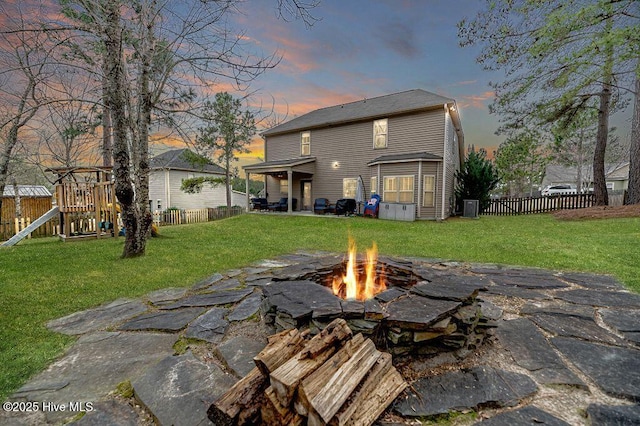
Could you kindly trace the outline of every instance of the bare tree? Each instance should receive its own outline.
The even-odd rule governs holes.
[[[37,125],[38,145],[33,149],[37,164],[50,166],[57,165],[69,167],[87,164],[97,164],[100,157],[100,140],[97,130],[101,123],[98,104],[91,104],[88,100],[92,98],[91,92],[95,89],[95,84],[91,81],[82,82],[80,77],[76,75],[72,82],[65,78],[57,84],[59,93],[63,100],[48,104],[42,108],[42,114],[36,118]]]
[[[0,52],[0,149],[0,196],[8,182],[11,164],[15,157],[17,147],[29,124],[46,100],[41,90],[43,82],[50,74],[48,70],[48,61],[51,51],[50,46],[45,45],[46,35],[38,32],[23,32],[24,24],[23,17],[19,14],[11,20],[15,30],[0,31],[0,44],[3,48]],[[2,198],[0,197],[0,215],[2,208]]]
[[[211,2],[192,1],[184,2],[141,0],[131,3],[118,0],[74,0],[65,3],[65,12],[89,38],[91,46],[101,45],[105,104],[111,121],[116,194],[121,205],[126,236],[123,257],[143,255],[151,223],[151,215],[148,203],[149,166],[148,151],[151,124],[157,123],[172,127],[176,124],[175,114],[196,111],[196,93],[203,88],[211,89],[219,79],[230,79],[238,89],[244,89],[260,74],[278,64],[280,58],[274,54],[266,56],[253,54],[245,43],[243,31],[231,32],[228,15],[237,12],[237,2],[232,0]],[[294,0],[283,2],[291,5],[300,12],[306,5]]]

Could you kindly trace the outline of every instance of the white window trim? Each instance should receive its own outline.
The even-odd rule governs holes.
[[[383,176],[382,195],[382,199],[386,202],[412,204],[415,200],[415,175],[393,175],[389,176]],[[411,178],[412,185],[411,186],[411,190],[404,190],[404,191],[400,189],[400,178]],[[388,179],[396,179],[396,191],[386,191],[386,187],[385,182]],[[400,193],[408,193],[411,192],[411,201],[400,201]],[[386,196],[386,192],[391,192],[396,194],[393,200],[387,197]]]
[[[311,154],[311,132],[309,131],[304,131],[306,132],[301,132],[300,137],[300,150],[301,156],[310,156]],[[304,151],[304,146],[308,147],[308,151],[306,154]],[[304,144],[305,137],[305,135],[308,141],[309,142],[305,143]]]
[[[422,176],[423,182],[423,197],[422,206],[425,207],[435,207],[436,187],[436,174],[432,174],[428,175],[426,174]],[[431,190],[427,190],[427,187],[426,182],[427,178],[433,178],[433,189]],[[433,202],[429,206],[426,202],[427,197],[426,196],[427,192],[433,194],[431,198]]]
[[[357,189],[357,178],[343,178],[343,198],[355,198],[356,193]],[[347,187],[347,183],[349,183],[353,188],[353,194],[351,195],[346,191]]]
[[[370,193],[371,195],[376,194],[378,194],[378,176],[371,176],[370,183],[371,188],[370,189]]]
[[[388,119],[384,118],[386,119],[381,119],[373,121],[373,149],[383,149],[387,148],[388,144],[388,135],[389,131],[388,126]],[[376,132],[376,125],[377,123],[381,123],[384,122],[385,131],[384,134],[385,138],[384,139],[384,146],[377,146],[376,144],[376,140],[377,136],[382,135],[382,133],[378,134]]]

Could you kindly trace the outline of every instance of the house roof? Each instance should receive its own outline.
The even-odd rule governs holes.
[[[281,160],[276,160],[265,162],[248,165],[243,167],[244,170],[255,171],[264,169],[277,168],[281,167],[285,168],[298,166],[304,164],[311,163],[316,161],[316,157],[301,157],[297,158]]]
[[[386,163],[393,163],[406,161],[429,160],[442,160],[443,158],[439,156],[426,152],[419,152],[415,153],[407,153],[392,155],[386,155],[378,157],[367,164],[372,165]]]
[[[206,172],[214,174],[225,174],[226,172],[224,168],[214,164],[204,164],[202,165],[191,162],[188,157],[189,153],[196,155],[190,150],[185,148],[185,149],[170,150],[150,159],[150,169],[167,169],[200,172]]]
[[[21,197],[52,197],[51,193],[45,186],[39,185],[18,185],[18,192]],[[14,197],[15,193],[13,185],[6,185],[3,192],[3,197]]]
[[[553,164],[551,164],[546,167],[545,175],[542,184],[543,186],[552,184],[567,183],[574,183],[577,179],[577,166],[568,166]],[[628,180],[629,163],[626,162],[621,164],[605,164],[605,177],[607,181],[622,180]],[[592,181],[593,169],[590,165],[582,167],[582,179],[586,182]]]
[[[267,136],[314,128],[334,125],[344,123],[387,116],[440,107],[446,104],[454,104],[455,100],[419,89],[411,90],[324,108],[315,110],[265,131],[262,135]]]

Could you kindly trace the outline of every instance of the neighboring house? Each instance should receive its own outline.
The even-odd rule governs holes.
[[[356,198],[358,179],[362,176],[366,200],[373,193],[379,194],[384,202],[412,204],[418,219],[442,219],[451,215],[454,202],[454,176],[464,159],[464,143],[460,117],[454,100],[422,90],[417,89],[315,110],[261,133],[265,143],[265,162],[243,167],[249,180],[250,173],[266,176],[266,190],[270,203],[282,197],[298,198],[298,209],[312,209],[314,198],[327,198],[334,203],[341,198]]]
[[[151,211],[157,210],[161,211],[170,208],[188,209],[213,208],[226,205],[226,189],[224,183],[213,188],[208,184],[204,184],[201,193],[191,194],[181,191],[181,184],[184,179],[199,177],[214,177],[225,178],[225,169],[214,164],[194,165],[188,161],[188,156],[184,154],[188,149],[170,150],[150,159],[149,200]],[[245,194],[233,190],[232,195],[232,205],[245,205]]]
[[[577,182],[577,167],[551,164],[546,167],[545,176],[541,185],[543,187],[554,185],[569,184],[576,188]],[[624,190],[628,189],[629,162],[612,164],[605,164],[605,179],[608,190],[613,191]],[[583,190],[593,189],[593,169],[591,165],[587,165],[582,168],[582,174]]]

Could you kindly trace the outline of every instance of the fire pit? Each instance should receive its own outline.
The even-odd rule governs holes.
[[[377,256],[374,246],[365,256],[356,254],[354,244],[350,243],[350,253],[346,256],[327,256],[310,263],[281,269],[269,284],[263,287],[265,298],[261,309],[267,323],[273,325],[276,331],[292,328],[308,328],[315,335],[336,318],[344,318],[354,333],[360,332],[374,341],[378,347],[397,355],[413,353],[429,355],[447,351],[457,351],[457,355],[464,356],[481,344],[493,323],[483,318],[476,295],[488,285],[485,278],[473,276],[448,275],[445,271],[416,264],[410,261]]]

